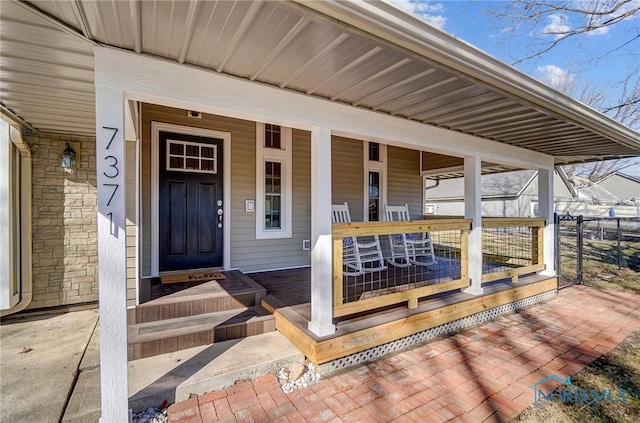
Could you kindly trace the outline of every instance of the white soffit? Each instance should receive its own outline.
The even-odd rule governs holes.
[[[93,134],[95,126],[92,45],[97,43],[160,57],[230,75],[501,142],[555,156],[557,163],[640,155],[638,134],[546,88],[541,88],[522,75],[467,45],[458,46],[461,57],[479,57],[504,72],[504,81],[497,83],[477,69],[451,70],[455,60],[430,52],[450,37],[386,5],[348,2],[304,2],[299,6],[286,2],[228,1],[141,1],[38,0],[29,2],[2,2],[1,76],[2,105],[41,131]],[[562,105],[543,97],[553,93]]]

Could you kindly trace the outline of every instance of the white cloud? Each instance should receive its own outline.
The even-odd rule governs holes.
[[[571,28],[568,24],[568,17],[564,15],[560,14],[551,14],[547,17],[551,22],[543,28],[542,33],[547,34],[554,35],[555,39],[559,39],[565,37],[564,33],[569,32]]]
[[[448,19],[443,14],[445,10],[445,7],[443,3],[434,3],[428,0],[386,0],[396,7],[407,12],[428,23],[440,29],[444,29]]]
[[[540,66],[536,69],[536,73],[541,81],[555,89],[566,94],[569,94],[573,87],[576,75],[554,65],[543,65],[545,66]]]

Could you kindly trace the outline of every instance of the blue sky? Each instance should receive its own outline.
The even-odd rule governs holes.
[[[621,92],[611,88],[632,71],[640,68],[640,40],[631,43],[598,61],[592,59],[618,47],[640,32],[640,13],[611,27],[575,38],[564,40],[548,53],[540,57],[513,65],[518,69],[580,100],[580,92],[585,86],[599,87],[610,96],[613,103]],[[565,13],[556,13],[536,27],[519,27],[514,29],[515,36],[509,37],[509,31],[514,22],[498,20],[487,13],[487,9],[504,6],[505,2],[487,1],[386,0],[396,6],[465,41],[508,64],[512,64],[519,58],[527,56],[533,44],[550,41],[555,37],[549,31],[575,28],[581,24],[579,16]],[[640,164],[623,171],[640,176]],[[640,0],[632,0],[630,6],[638,7]],[[563,91],[562,86],[571,88]]]

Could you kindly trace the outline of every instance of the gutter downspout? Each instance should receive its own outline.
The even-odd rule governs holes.
[[[30,149],[28,145],[24,140],[18,126],[10,124],[10,131],[9,137],[19,151],[21,156],[20,173],[20,213],[23,218],[20,219],[20,245],[19,249],[20,259],[20,299],[18,303],[10,309],[0,312],[0,316],[4,316],[16,313],[25,309],[32,301],[32,287],[33,283],[32,278],[32,159]]]

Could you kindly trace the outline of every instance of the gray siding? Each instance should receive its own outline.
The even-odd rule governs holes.
[[[332,137],[332,203],[337,205],[348,201],[352,221],[363,221],[364,191],[363,157],[364,157],[362,141],[339,137]]]
[[[291,267],[310,265],[310,252],[302,250],[302,241],[310,238],[310,132],[293,130],[293,226],[292,239],[255,240],[256,216],[255,212],[245,212],[245,199],[256,199],[256,182],[255,122],[206,114],[202,113],[202,119],[193,119],[186,117],[186,111],[178,109],[146,104],[143,108],[142,195],[142,217],[141,228],[143,251],[142,258],[143,274],[150,275],[151,249],[151,229],[150,225],[151,213],[151,176],[150,172],[151,156],[151,122],[155,121],[222,131],[231,133],[231,215],[225,217],[227,223],[231,224],[231,266],[246,272]]]
[[[245,212],[245,199],[254,199],[256,194],[255,175],[255,129],[253,129],[253,138],[237,142],[232,137],[232,213],[231,266],[246,272],[310,265],[310,251],[302,251],[303,240],[311,238],[310,171],[310,132],[293,130],[292,173],[293,182],[292,205],[293,209],[292,238],[284,239],[256,239],[256,214]]]
[[[387,196],[388,205],[402,205],[406,203],[409,208],[410,215],[412,219],[421,219],[423,214],[422,203],[423,196],[422,189],[422,178],[420,175],[420,151],[391,146],[387,147],[387,179],[388,183]]]

